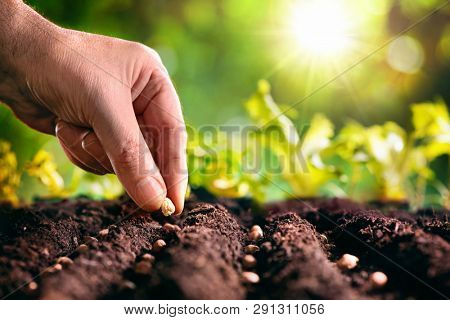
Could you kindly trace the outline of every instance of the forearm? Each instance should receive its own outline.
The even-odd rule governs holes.
[[[11,86],[19,86],[25,83],[27,74],[31,74],[34,66],[51,53],[54,40],[51,35],[56,33],[59,28],[46,20],[21,1],[17,0],[0,0],[0,99],[7,101],[13,98],[8,96],[14,91]]]

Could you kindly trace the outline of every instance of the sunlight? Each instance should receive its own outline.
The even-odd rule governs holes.
[[[349,35],[350,21],[342,1],[327,1],[317,0],[315,1],[301,1],[293,8],[290,23],[291,31],[299,46],[310,54],[321,56],[333,56],[342,54],[351,46],[351,39]]]

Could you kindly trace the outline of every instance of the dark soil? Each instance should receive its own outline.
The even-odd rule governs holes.
[[[394,208],[381,203],[362,205],[343,199],[316,199],[292,200],[270,204],[262,209],[247,199],[219,199],[199,190],[186,204],[185,212],[179,217],[165,217],[160,213],[146,214],[128,200],[106,201],[101,202],[81,199],[56,202],[40,201],[29,207],[15,209],[7,205],[0,205],[0,297],[10,299],[292,299],[443,299],[450,296],[450,230],[447,211],[422,210],[412,214],[404,208]],[[357,268],[341,271],[335,263],[345,252],[359,257]],[[387,275],[388,281],[385,286],[376,289],[370,281],[370,274],[379,270]],[[245,247],[250,244],[258,245],[259,251],[251,253],[256,259],[256,265],[245,264]],[[255,223],[263,228],[263,237],[255,241],[249,239],[248,232]],[[249,271],[256,273],[261,280],[257,283],[249,283],[244,275]],[[54,267],[59,257],[70,257],[60,270]],[[155,247],[155,240],[163,239],[167,245],[158,251]],[[180,230],[168,230],[162,226],[167,222],[179,226]]]

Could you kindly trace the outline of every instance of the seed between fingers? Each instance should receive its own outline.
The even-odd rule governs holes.
[[[167,199],[166,197],[161,206],[161,212],[162,212],[164,216],[168,216],[172,215],[175,211],[175,206],[172,201],[168,198]]]

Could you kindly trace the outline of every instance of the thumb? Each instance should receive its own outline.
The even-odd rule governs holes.
[[[149,211],[155,211],[160,208],[166,196],[166,186],[158,168],[139,128],[130,99],[119,99],[114,97],[113,102],[106,106],[100,106],[93,122],[93,128],[109,159],[116,174],[131,198],[142,208]]]

